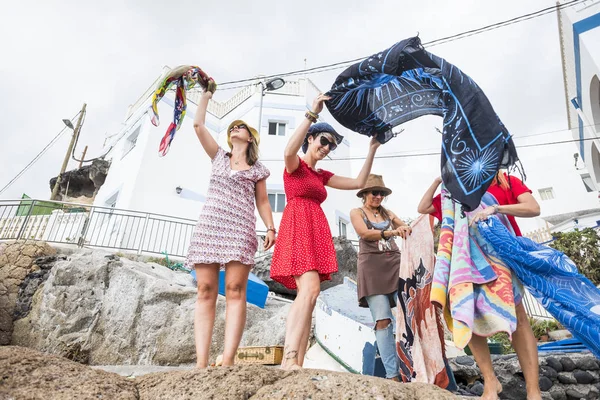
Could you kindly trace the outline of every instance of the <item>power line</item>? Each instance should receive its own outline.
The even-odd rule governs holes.
[[[6,190],[24,174],[30,167],[34,165],[37,161],[52,145],[58,141],[58,140],[63,134],[67,128],[66,125],[38,154],[37,154],[13,179],[11,179],[0,191],[0,195]],[[70,119],[72,119],[78,116],[80,114],[78,113]]]
[[[489,31],[497,29],[542,16],[577,4],[586,0],[572,0],[565,3],[552,6],[533,12],[525,14],[492,24],[488,25],[449,36],[437,39],[424,43],[423,46],[433,47],[434,46],[447,43]],[[260,77],[264,79],[302,74],[311,74],[320,72],[324,72],[328,70],[341,68],[364,59],[369,56],[364,56],[358,58],[305,69],[276,74],[273,74]],[[257,77],[254,77],[220,83],[219,86],[256,81]]]
[[[438,150],[434,152],[408,153],[402,154],[390,154],[375,156],[374,159],[410,158],[432,156],[438,156],[441,154]],[[599,140],[599,138],[586,138],[582,139],[576,139],[559,141],[539,143],[515,146],[517,148],[522,148],[537,147],[555,145],[593,140]],[[365,160],[367,156],[355,156],[353,157],[344,157],[323,159],[323,161],[356,161]],[[261,157],[260,162],[278,162],[285,161],[282,159],[262,159]]]

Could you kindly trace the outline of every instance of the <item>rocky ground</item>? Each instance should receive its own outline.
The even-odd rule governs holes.
[[[230,400],[245,399],[397,399],[410,400],[455,399],[455,395],[432,385],[422,384],[400,384],[380,378],[318,370],[305,370],[286,372],[280,369],[254,365],[242,365],[196,370],[154,373],[133,379],[125,378],[116,374],[94,369],[82,364],[34,350],[13,346],[2,346],[0,350],[0,399],[59,399],[63,400],[108,399],[226,399]]]
[[[548,354],[540,353],[540,386],[544,399],[561,400],[600,399],[600,360],[596,359],[590,352],[584,353],[556,353]],[[520,366],[515,353],[505,355],[492,355],[493,365],[499,380],[503,386],[503,391],[500,396],[503,399],[513,399],[517,400],[526,398],[525,384]],[[478,396],[483,393],[483,382],[479,370],[471,356],[464,356],[449,360],[460,388],[460,393],[467,396],[471,395]]]

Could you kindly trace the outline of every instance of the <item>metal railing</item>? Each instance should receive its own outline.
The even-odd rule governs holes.
[[[170,256],[185,257],[196,222],[195,220],[158,214],[113,208],[53,201],[31,200],[0,200],[0,240],[24,240],[28,239],[41,240],[51,243],[61,243],[102,248],[108,248],[145,253],[166,253]]]
[[[170,257],[185,257],[196,224],[195,220],[164,215],[114,208],[53,201],[27,199],[25,200],[0,200],[0,240],[41,240],[51,243],[70,244],[85,247],[107,248],[138,253],[166,254]],[[523,301],[528,315],[541,318],[552,318],[533,296],[526,291]],[[358,253],[358,240],[350,240],[350,241]],[[260,259],[266,255],[260,249],[255,258]],[[265,232],[256,232],[259,236]]]

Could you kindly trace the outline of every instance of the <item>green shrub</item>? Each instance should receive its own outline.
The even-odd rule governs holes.
[[[552,234],[555,239],[550,246],[562,252],[566,255],[578,266],[579,272],[588,278],[596,285],[600,285],[600,237],[595,229],[590,228],[586,228],[582,230],[576,230],[572,232],[554,232]]]

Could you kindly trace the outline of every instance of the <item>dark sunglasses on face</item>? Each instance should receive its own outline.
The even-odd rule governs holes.
[[[239,125],[240,126],[236,125],[235,125],[228,131],[231,132],[236,129],[244,129],[248,130],[247,126],[243,124]]]
[[[326,146],[329,145],[329,149],[330,151],[334,151],[337,147],[337,143],[329,141],[326,137],[322,136],[320,136],[320,143],[322,146]]]
[[[386,195],[387,195],[385,191],[373,190],[375,191],[371,191],[372,195],[375,196],[379,196],[386,197]]]

